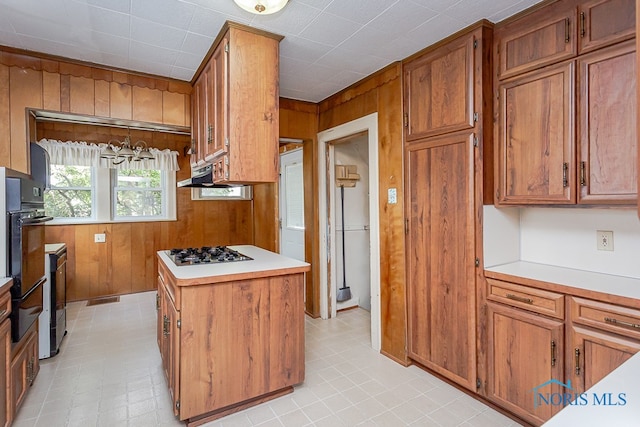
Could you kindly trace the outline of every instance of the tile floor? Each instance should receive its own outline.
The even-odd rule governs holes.
[[[207,426],[296,426],[418,426],[508,427],[520,425],[415,366],[405,368],[369,348],[369,313],[359,308],[341,313],[333,320],[306,319],[306,381],[293,393],[207,424]],[[156,342],[155,291],[120,297],[120,302],[86,307],[84,302],[68,304],[68,332],[59,355],[41,362],[41,370],[14,422],[14,426],[83,426],[180,426],[173,415]]]

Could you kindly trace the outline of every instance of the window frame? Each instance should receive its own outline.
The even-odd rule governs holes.
[[[194,201],[219,200],[225,200],[229,201],[238,200],[249,200],[249,201],[253,199],[253,186],[249,185],[241,186],[242,190],[242,196],[210,196],[202,195],[202,190],[208,187],[203,187],[191,188],[191,200]]]
[[[115,180],[116,174],[115,169],[103,168],[92,166],[92,217],[78,217],[56,217],[51,221],[47,223],[52,225],[71,224],[114,223],[147,222],[177,221],[176,192],[176,171],[161,171],[163,184],[162,190],[165,194],[165,198],[162,209],[163,214],[159,216],[117,217],[115,214],[115,205],[112,205],[115,194]]]

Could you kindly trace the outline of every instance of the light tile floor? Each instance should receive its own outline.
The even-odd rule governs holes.
[[[306,318],[306,380],[293,393],[207,424],[216,427],[272,426],[421,426],[510,427],[520,425],[415,366],[406,368],[377,353],[370,348],[369,313],[359,308],[340,313],[336,319],[327,320]],[[155,291],[122,296],[120,302],[87,307],[84,302],[68,303],[68,332],[59,355],[41,361],[41,370],[14,422],[14,426],[83,426],[181,426],[173,415],[156,342]]]

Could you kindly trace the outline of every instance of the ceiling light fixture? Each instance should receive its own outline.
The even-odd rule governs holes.
[[[144,141],[140,140],[133,144],[132,144],[129,136],[126,136],[125,141],[119,141],[115,139],[109,141],[107,145],[102,150],[100,154],[101,158],[107,159],[112,161],[114,165],[122,163],[126,160],[129,161],[136,161],[151,160],[155,159],[154,155],[152,154]]]
[[[284,8],[288,1],[289,0],[234,0],[235,3],[244,10],[254,14],[263,15],[272,14],[277,12]]]

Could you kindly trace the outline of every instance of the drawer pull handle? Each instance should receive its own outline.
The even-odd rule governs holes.
[[[563,162],[563,172],[562,176],[563,178],[563,188],[569,187],[568,186],[568,177],[567,177],[569,165],[565,162],[564,164]]]
[[[578,377],[580,374],[580,370],[581,372],[580,365],[580,350],[579,348],[575,348],[575,373]]]
[[[569,43],[570,41],[570,18],[565,18],[565,43]]]
[[[614,318],[604,317],[605,322],[616,325],[618,325],[635,329],[640,329],[640,324],[637,324],[629,322],[622,321]]]
[[[165,338],[169,336],[170,332],[169,330],[170,326],[170,321],[168,317],[169,316],[163,315],[163,334]]]
[[[520,302],[528,304],[533,304],[534,301],[532,299],[518,296],[513,294],[506,294],[506,298]]]
[[[582,186],[586,186],[586,176],[585,172],[586,164],[583,160],[581,163],[580,161],[580,185]]]
[[[552,340],[551,343],[551,365],[552,367],[555,366],[556,362],[556,345],[555,341]]]
[[[586,33],[585,22],[585,12],[581,12],[580,17],[580,34],[582,38],[584,38]]]
[[[6,315],[7,314],[7,310],[5,309],[1,310],[0,311],[0,317],[2,317]]]

